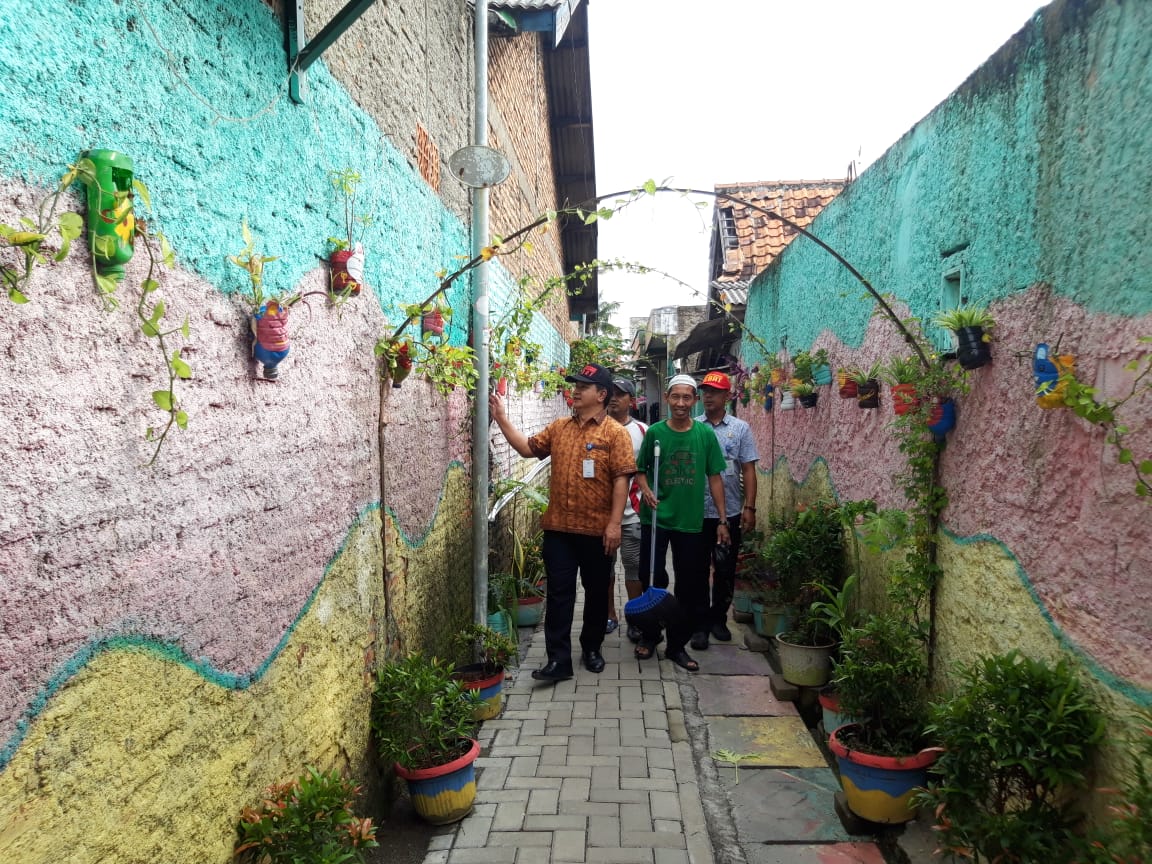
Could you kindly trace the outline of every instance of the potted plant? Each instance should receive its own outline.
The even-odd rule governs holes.
[[[284,296],[265,293],[263,285],[263,268],[266,263],[278,260],[278,256],[265,256],[256,251],[256,244],[245,219],[242,224],[242,236],[245,242],[244,248],[236,255],[227,257],[229,261],[247,272],[251,291],[250,325],[252,338],[252,357],[262,364],[262,376],[268,380],[277,380],[279,373],[278,366],[290,352],[290,337],[288,331],[288,319],[291,306],[303,299],[298,292]]]
[[[377,847],[372,818],[358,818],[353,810],[354,798],[361,792],[360,788],[334,771],[323,773],[309,767],[298,779],[285,783],[275,783],[268,787],[260,805],[244,807],[238,824],[234,858],[243,864],[294,864],[298,862],[344,862],[364,864],[364,849]]]
[[[499,715],[502,708],[502,695],[506,668],[515,664],[517,657],[517,644],[508,634],[499,632],[484,625],[473,623],[455,636],[454,644],[458,652],[469,656],[469,662],[455,667],[452,674],[466,689],[476,691],[481,700],[474,710],[473,718],[478,721],[492,719]]]
[[[791,385],[779,385],[780,398],[779,403],[780,410],[785,411],[794,410],[796,405],[795,398],[793,394]]]
[[[854,366],[847,368],[847,378],[856,388],[857,407],[863,409],[873,409],[878,407],[880,385],[879,378],[881,366],[879,362],[875,362],[866,368]]]
[[[362,245],[355,240],[354,229],[357,223],[366,228],[373,220],[371,214],[356,215],[355,208],[357,190],[362,180],[360,173],[349,169],[329,171],[329,178],[332,185],[342,199],[344,212],[344,237],[328,237],[328,241],[332,248],[329,256],[330,272],[330,294],[342,298],[358,295],[361,291],[365,255]]]
[[[793,377],[800,381],[820,386],[831,384],[832,378],[826,349],[819,349],[815,352],[799,351],[793,358]]]
[[[459,821],[471,811],[476,791],[474,763],[481,749],[474,737],[475,723],[472,712],[481,702],[478,691],[465,689],[453,676],[449,662],[414,654],[402,659],[386,663],[378,671],[373,693],[370,720],[379,753],[383,761],[393,763],[397,774],[406,780],[414,809],[424,819],[434,824],[446,824]]]
[[[415,351],[411,338],[393,338],[379,340],[374,348],[376,356],[382,358],[385,377],[391,380],[393,388],[399,389],[410,374],[413,368]]]
[[[512,573],[500,572],[488,575],[487,627],[504,636],[511,636],[517,629],[512,615],[516,605],[516,578]]]
[[[932,705],[929,732],[944,749],[931,771],[938,779],[920,801],[933,807],[942,851],[976,861],[1068,861],[1065,851],[1076,841],[1076,794],[1086,782],[1094,745],[1103,740],[1104,718],[1077,672],[1065,658],[1051,666],[1014,652],[985,657],[959,670],[957,688],[947,699]]]
[[[542,618],[544,598],[546,594],[545,579],[545,572],[541,555],[542,532],[538,532],[528,541],[522,540],[518,534],[513,533],[513,576],[515,581],[516,599],[516,626],[536,626]]]
[[[917,790],[927,784],[927,769],[939,755],[939,748],[926,747],[927,706],[925,697],[927,670],[925,651],[919,633],[906,619],[890,614],[866,616],[860,623],[846,629],[834,670],[840,710],[857,721],[837,728],[830,733],[829,748],[837,759],[842,785],[850,811],[861,817],[877,823],[903,823],[914,817],[913,798]]]
[[[792,394],[799,402],[802,407],[807,408],[812,408],[816,407],[819,395],[818,391],[815,384],[808,382],[803,382],[793,385]]]
[[[881,375],[891,388],[894,412],[898,415],[904,415],[915,409],[919,404],[915,384],[920,375],[921,369],[920,364],[915,356],[893,357],[881,368]]]
[[[985,306],[964,306],[958,308],[942,311],[935,317],[934,322],[937,326],[953,331],[957,352],[957,359],[962,367],[967,370],[975,369],[985,365],[991,361],[990,343],[991,337],[988,332],[996,323]]]

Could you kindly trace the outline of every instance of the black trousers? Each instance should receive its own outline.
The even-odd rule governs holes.
[[[555,531],[544,531],[542,553],[546,572],[547,598],[544,626],[545,640],[548,660],[571,665],[571,631],[574,615],[578,574],[585,593],[582,630],[579,639],[583,651],[601,651],[608,614],[608,586],[614,560],[604,554],[603,537]]]
[[[740,516],[727,518],[731,544],[722,563],[717,563],[715,553],[719,518],[705,518],[702,532],[712,563],[712,580],[709,619],[710,624],[726,624],[728,610],[733,598],[737,560],[742,538]]]
[[[656,568],[652,570],[652,525],[641,525],[640,580],[645,590],[651,585],[666,589],[670,583],[665,563],[669,547],[671,548],[675,583],[673,591],[692,632],[708,631],[710,627],[709,618],[709,563],[710,547],[705,544],[703,534],[656,529]]]

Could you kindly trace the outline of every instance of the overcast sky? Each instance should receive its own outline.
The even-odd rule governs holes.
[[[707,190],[726,182],[844,178],[853,159],[862,171],[956,88],[1044,5],[1040,0],[724,0],[692,4],[670,0],[588,0],[597,183],[599,194],[637,187],[648,179]],[[600,300],[622,302],[621,313],[612,320],[626,330],[627,316],[646,316],[653,306],[700,304],[706,295],[711,204],[700,210],[676,196],[663,194],[599,224],[599,257],[622,259],[667,271],[693,286],[699,294],[654,275],[601,273]]]

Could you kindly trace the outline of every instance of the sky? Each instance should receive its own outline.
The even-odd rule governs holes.
[[[683,187],[711,189],[718,183],[781,180],[843,179],[854,160],[859,174],[953,91],[1045,4],[1039,0],[717,0],[701,4],[664,0],[584,0],[588,4],[594,135],[598,195],[639,187],[648,179]],[[702,304],[706,295],[711,203],[702,208],[664,192],[599,223],[599,257],[636,263],[670,273],[691,288],[653,274],[602,272],[599,277],[600,301],[622,304],[611,321],[627,333],[627,320],[661,306]]]

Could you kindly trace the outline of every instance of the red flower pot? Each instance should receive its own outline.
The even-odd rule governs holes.
[[[891,387],[894,411],[896,415],[904,415],[915,409],[919,404],[914,385],[910,384],[896,384]]]
[[[434,309],[430,312],[426,313],[422,316],[422,328],[423,332],[430,333],[439,336],[443,334],[444,326],[444,320],[442,312],[438,309]]]

